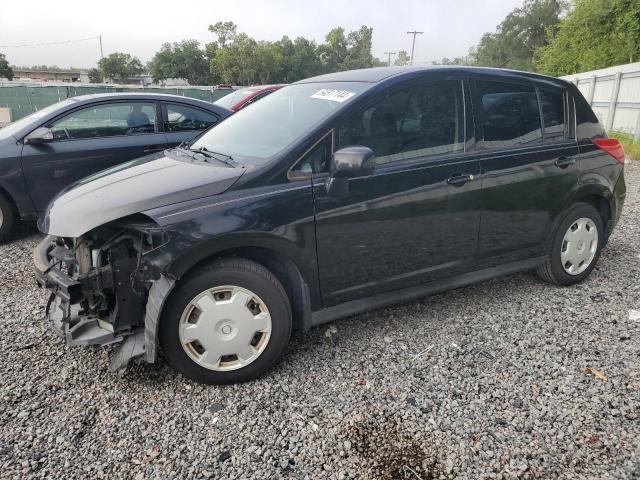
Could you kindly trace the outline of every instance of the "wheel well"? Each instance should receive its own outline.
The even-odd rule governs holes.
[[[603,221],[607,226],[612,217],[611,207],[609,202],[602,196],[593,194],[595,195],[589,195],[580,199],[579,201],[592,205],[600,214]]]
[[[283,286],[287,294],[292,310],[294,329],[306,331],[310,328],[311,316],[311,308],[309,287],[294,262],[279,252],[268,248],[260,247],[242,247],[222,251],[205,258],[184,273],[180,278],[185,278],[204,264],[212,262],[222,258],[236,257],[254,261],[269,270]]]
[[[8,201],[11,206],[16,217],[17,218],[21,217],[20,216],[20,212],[19,211],[16,203],[12,196],[1,186],[0,187],[0,196],[2,196]]]
[[[605,197],[596,194],[592,194],[579,199],[580,202],[586,203],[591,205],[599,212],[604,224],[605,236],[603,245],[606,245],[613,226],[611,221],[613,217],[610,203]]]

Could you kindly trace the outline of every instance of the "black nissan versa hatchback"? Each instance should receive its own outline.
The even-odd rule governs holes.
[[[84,179],[54,199],[38,224],[48,236],[34,252],[38,282],[52,293],[47,306],[48,319],[69,344],[121,344],[112,357],[111,368],[120,371],[136,356],[154,363],[160,349],[176,370],[201,383],[223,383],[253,379],[272,366],[284,351],[293,327],[303,330],[351,314],[526,269],[536,269],[542,280],[561,285],[573,285],[589,276],[621,213],[625,195],[624,154],[618,142],[609,139],[586,101],[572,84],[553,78],[518,72],[478,68],[406,67],[348,71],[312,78],[287,86],[212,128],[189,146],[167,150],[151,159],[135,160]]]

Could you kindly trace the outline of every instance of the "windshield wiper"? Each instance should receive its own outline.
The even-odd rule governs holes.
[[[207,158],[212,158],[221,163],[234,168],[238,166],[238,163],[234,161],[232,157],[228,155],[208,150],[206,147],[202,147],[195,149],[189,148],[189,143],[184,142],[175,148],[195,159],[195,155],[200,154],[205,157],[205,161],[208,162]]]
[[[192,152],[196,152],[202,154],[207,157],[212,158],[218,161],[234,168],[238,166],[238,163],[234,161],[232,156],[221,153],[208,150],[205,146],[195,149],[191,148],[187,149]]]

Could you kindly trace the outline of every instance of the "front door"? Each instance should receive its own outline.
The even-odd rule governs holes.
[[[480,215],[478,199],[480,195],[479,162],[465,154],[465,106],[462,80],[452,80],[414,82],[380,97],[356,113],[336,129],[336,149],[354,145],[368,146],[376,154],[376,170],[372,176],[349,179],[347,193],[326,193],[326,175],[314,175],[317,247],[320,282],[325,307],[355,299],[436,280],[472,269],[476,250]]]
[[[157,131],[157,117],[156,104],[152,102],[117,102],[119,103],[99,104],[85,107],[52,122],[48,126],[53,134],[53,140],[47,143],[35,144],[25,143],[22,154],[22,166],[25,178],[33,203],[38,211],[43,211],[54,196],[66,187],[78,180],[97,172],[124,162],[161,150],[166,141],[164,134]]]

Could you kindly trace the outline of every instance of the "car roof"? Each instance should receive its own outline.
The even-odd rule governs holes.
[[[48,107],[47,108],[61,104],[60,107],[46,113],[38,116],[29,123],[24,125],[21,129],[15,132],[14,137],[19,138],[34,129],[33,124],[41,124],[62,115],[66,115],[68,111],[89,106],[94,103],[104,101],[132,100],[163,101],[168,101],[201,108],[217,114],[223,119],[234,113],[228,109],[208,101],[183,96],[167,94],[161,94],[142,92],[118,92],[116,93],[102,93],[85,95],[70,97]],[[29,118],[38,113],[38,111],[33,113],[24,118]]]
[[[513,70],[483,67],[457,66],[447,66],[435,65],[433,66],[406,66],[376,67],[372,68],[337,72],[317,76],[302,80],[296,83],[344,82],[353,82],[378,83],[393,78],[399,78],[422,72],[436,72],[480,74],[509,78],[524,78],[532,80],[539,80],[556,83],[565,86],[569,83],[560,79],[533,73]]]
[[[178,101],[191,103],[192,102],[211,105],[213,103],[204,100],[178,95],[154,93],[150,92],[117,92],[115,93],[100,93],[76,96],[72,98],[82,102],[87,101],[93,101],[105,99],[114,100],[151,100]]]

